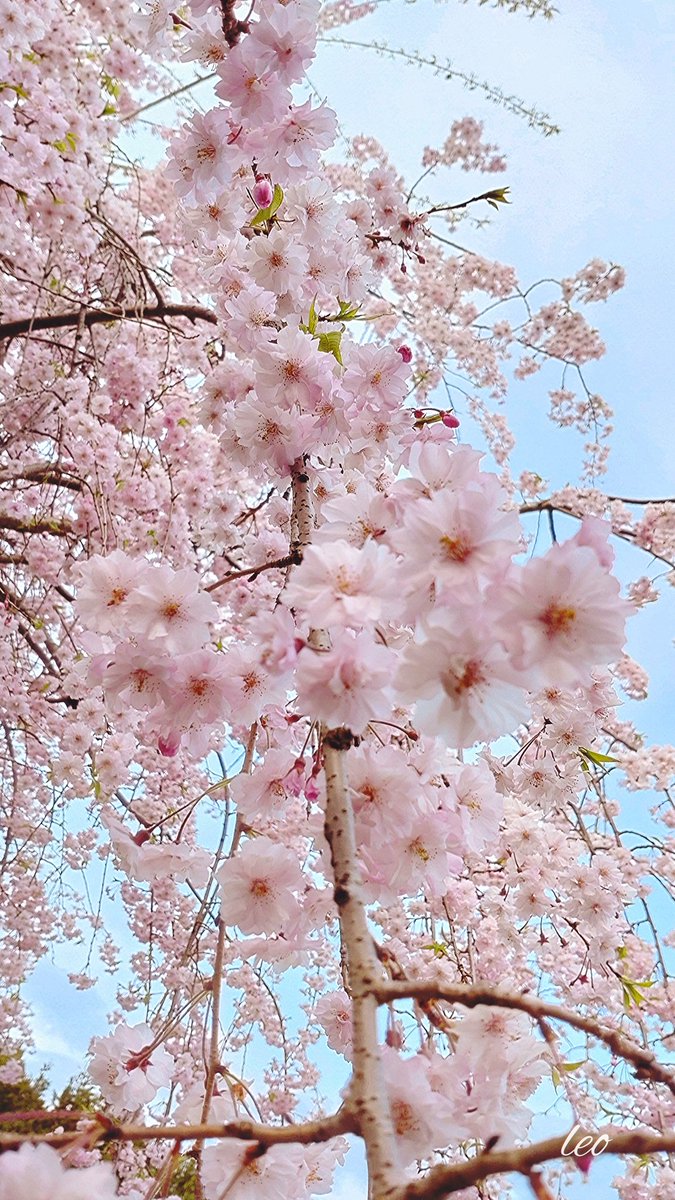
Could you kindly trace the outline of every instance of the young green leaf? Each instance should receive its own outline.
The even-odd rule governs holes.
[[[340,347],[343,330],[336,331],[321,334],[318,339],[318,347],[320,351],[330,353],[335,357],[337,362],[342,366],[342,360]]]

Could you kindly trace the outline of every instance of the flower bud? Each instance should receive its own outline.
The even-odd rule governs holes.
[[[272,202],[274,191],[273,187],[269,179],[262,177],[258,177],[252,191],[253,198],[259,209],[266,209]]]
[[[181,739],[180,734],[170,733],[165,737],[160,736],[158,739],[158,749],[163,756],[170,757],[174,757],[179,751]]]
[[[412,358],[412,351],[409,346],[403,344],[397,348],[397,352],[401,355],[403,362],[407,364],[411,362]]]
[[[452,429],[459,428],[460,422],[453,412],[445,412],[442,416],[441,420],[444,425]]]

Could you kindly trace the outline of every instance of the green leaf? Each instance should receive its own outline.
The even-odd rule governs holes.
[[[585,1060],[574,1062],[567,1062],[561,1064],[565,1072],[572,1072],[577,1070],[581,1067],[585,1065]]]
[[[321,334],[318,339],[318,347],[320,351],[330,353],[335,357],[337,362],[342,366],[342,360],[340,347],[343,330],[337,330]]]
[[[355,319],[359,313],[361,308],[360,304],[354,306],[351,302],[339,300],[339,312],[337,318],[343,320],[347,321]]]
[[[493,189],[483,194],[480,198],[486,200],[493,208],[498,209],[500,203],[505,204],[511,203],[506,194],[510,191],[509,187],[503,187],[501,188]]]
[[[315,300],[313,299],[310,306],[307,326],[308,332],[313,335],[315,334],[318,322],[318,317],[315,305]]]
[[[120,82],[111,76],[104,72],[101,79],[103,90],[116,99],[119,98],[121,90],[121,86]]]
[[[619,761],[618,759],[589,749],[582,746],[579,749],[579,753],[596,765],[601,765],[605,763],[615,763]]]
[[[628,1011],[633,1003],[638,1009],[645,998],[640,989],[645,989],[653,986],[653,981],[633,981],[621,975],[620,979],[622,987],[623,999],[623,1005]]]
[[[422,947],[423,949],[432,951],[436,957],[447,957],[447,949],[442,943],[436,942],[432,942]]]
[[[273,198],[269,206],[264,209],[260,209],[250,221],[250,226],[255,227],[261,225],[270,220],[278,210],[284,198],[284,194],[281,186],[275,183]]]
[[[13,84],[5,82],[0,82],[0,92],[7,90],[14,91],[18,99],[29,99],[29,93],[25,90],[21,84]]]

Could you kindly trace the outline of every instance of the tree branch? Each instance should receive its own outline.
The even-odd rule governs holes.
[[[176,1125],[145,1126],[138,1124],[117,1124],[104,1114],[95,1114],[92,1118],[91,1135],[87,1143],[92,1147],[100,1143],[119,1142],[142,1142],[166,1139],[176,1142],[187,1141],[201,1141],[214,1138],[231,1138],[257,1142],[264,1146],[280,1144],[308,1144],[325,1142],[344,1133],[355,1131],[354,1119],[345,1107],[331,1116],[295,1125],[272,1126],[249,1121],[222,1123],[203,1123],[192,1125]],[[18,1149],[25,1141],[34,1144],[48,1144],[57,1148],[66,1147],[75,1141],[82,1142],[83,1128],[72,1131],[40,1135],[9,1133],[0,1133],[0,1150]],[[41,1119],[50,1119],[50,1112],[40,1114]],[[79,1114],[82,1119],[86,1119],[86,1114]]]
[[[261,573],[267,570],[283,568],[294,565],[299,565],[302,560],[301,551],[295,549],[294,553],[260,564],[255,567],[230,572],[205,588],[205,592],[211,592],[223,585],[240,578],[246,578],[251,582]]]
[[[198,305],[167,304],[144,307],[124,307],[116,309],[105,309],[91,308],[84,314],[84,325],[88,327],[93,325],[126,319],[163,321],[167,317],[184,317],[192,322],[205,321],[214,325],[219,322],[215,313]],[[80,320],[81,309],[77,309],[69,312],[21,319],[0,324],[0,340],[11,339],[15,337],[28,336],[35,331],[77,326]]]
[[[368,925],[357,863],[357,852],[353,810],[349,794],[344,752],[351,743],[351,734],[346,740],[330,735],[349,731],[329,731],[322,727],[323,763],[326,785],[325,836],[330,848],[334,881],[334,898],[338,911],[347,964],[349,988],[352,1002],[352,1075],[348,1102],[364,1142],[369,1174],[370,1195],[382,1200],[395,1195],[396,1152],[395,1135],[382,1070],[378,1041],[377,1017],[378,1003],[376,992],[382,973]],[[292,472],[293,502],[291,520],[291,554],[301,554],[311,541],[314,524],[309,479],[304,462],[297,461]],[[308,643],[316,649],[329,649],[331,639],[325,629],[311,629]]]
[[[675,1074],[657,1061],[655,1055],[616,1030],[605,1028],[593,1018],[527,994],[502,992],[485,985],[470,985],[407,981],[389,981],[375,988],[375,994],[380,1003],[389,1003],[394,999],[409,998],[420,1001],[439,1000],[472,1008],[481,1005],[489,1005],[522,1011],[537,1020],[546,1017],[559,1020],[600,1040],[614,1053],[634,1065],[639,1079],[648,1078],[663,1084],[675,1095]]]
[[[466,1162],[435,1167],[425,1176],[398,1189],[393,1200],[438,1200],[476,1184],[491,1176],[513,1173],[528,1174],[533,1167],[563,1157],[562,1150],[569,1137],[569,1133],[526,1146],[500,1151],[484,1152]],[[675,1151],[675,1132],[663,1135],[644,1129],[629,1131],[609,1126],[599,1130],[579,1129],[575,1136],[576,1144],[585,1137],[591,1137],[595,1141],[602,1134],[609,1139],[604,1153],[616,1155],[627,1154],[640,1156]],[[571,1155],[573,1149],[566,1147]]]

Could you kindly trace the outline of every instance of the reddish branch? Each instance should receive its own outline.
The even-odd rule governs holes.
[[[261,573],[267,570],[283,568],[294,565],[299,565],[302,560],[302,552],[296,549],[293,553],[261,564],[257,566],[230,572],[205,588],[206,592],[211,592],[223,585],[239,578],[248,578],[251,582]]]
[[[434,1000],[457,1004],[470,1008],[480,1005],[491,1005],[524,1012],[536,1020],[546,1017],[561,1021],[601,1041],[616,1055],[631,1063],[636,1069],[637,1077],[663,1083],[675,1096],[675,1075],[672,1070],[659,1063],[654,1054],[618,1031],[603,1026],[596,1019],[527,994],[503,992],[486,985],[464,985],[404,980],[388,982],[377,987],[376,995],[380,1003],[390,1003],[397,999],[410,998],[422,1002]]]
[[[427,1174],[397,1190],[394,1200],[438,1200],[472,1186],[492,1176],[517,1173],[528,1176],[533,1167],[562,1158],[562,1151],[569,1134],[564,1134],[528,1146],[500,1151],[493,1150],[481,1153],[465,1162],[435,1167]],[[628,1131],[609,1126],[599,1130],[578,1130],[576,1138],[592,1137],[594,1141],[602,1132],[609,1140],[605,1154],[641,1156],[675,1151],[675,1133],[662,1135],[643,1129]]]
[[[576,512],[548,499],[541,501],[520,505],[518,511],[522,514],[538,512],[545,512],[550,515],[556,512],[580,521],[584,519],[584,513]],[[615,536],[648,553],[654,558],[661,561],[671,569],[675,569],[675,563],[658,553],[649,546],[641,543],[633,530],[620,530],[613,527],[612,531]],[[624,500],[623,503],[664,504],[671,503],[670,499],[649,501]],[[608,500],[621,499],[614,497],[607,497]]]
[[[117,1124],[104,1114],[92,1114],[90,1129],[39,1135],[12,1133],[0,1133],[0,1151],[19,1148],[25,1142],[49,1144],[57,1148],[67,1147],[74,1142],[83,1143],[85,1134],[88,1147],[109,1142],[141,1142],[157,1140],[186,1141],[202,1141],[215,1138],[233,1138],[245,1141],[253,1141],[265,1146],[284,1144],[310,1144],[328,1141],[338,1136],[355,1130],[355,1123],[346,1109],[341,1109],[334,1115],[305,1123],[274,1126],[248,1121],[173,1126],[169,1125],[147,1127],[140,1124]],[[41,1112],[40,1120],[48,1119],[54,1114]],[[87,1114],[76,1114],[85,1122]]]

